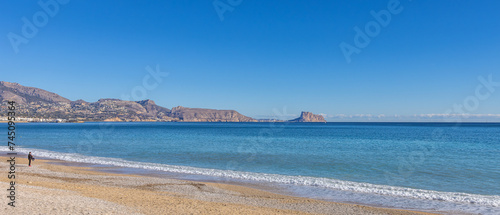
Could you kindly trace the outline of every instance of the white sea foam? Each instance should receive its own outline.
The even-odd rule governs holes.
[[[191,174],[245,180],[249,180],[261,182],[270,182],[284,184],[306,186],[311,186],[315,188],[324,188],[325,190],[342,191],[365,194],[387,196],[399,198],[409,198],[413,199],[437,201],[480,206],[491,208],[495,211],[500,210],[500,196],[494,195],[483,195],[453,192],[444,192],[409,188],[347,181],[325,178],[298,176],[292,176],[273,174],[247,172],[227,170],[210,169],[185,166],[180,166],[152,163],[130,161],[114,158],[86,156],[80,154],[55,152],[45,150],[22,148],[17,148],[18,152],[28,153],[30,151],[34,153],[39,157],[43,157],[68,161],[94,164],[109,165],[121,167],[137,168],[175,173]],[[0,152],[6,152],[9,150],[5,147],[1,147]]]

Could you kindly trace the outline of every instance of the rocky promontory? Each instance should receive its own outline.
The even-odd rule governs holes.
[[[300,117],[297,118],[292,120],[289,120],[289,122],[322,122],[326,123],[326,121],[322,115],[312,114],[314,113],[308,112],[302,112],[300,116]]]

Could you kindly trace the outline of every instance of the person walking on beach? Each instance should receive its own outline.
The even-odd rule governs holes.
[[[31,161],[35,159],[34,158],[31,153],[32,152],[29,152],[28,157],[29,163],[29,167],[31,167]]]

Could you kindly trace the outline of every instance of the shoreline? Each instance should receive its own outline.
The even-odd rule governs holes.
[[[208,182],[193,180],[185,180],[133,174],[110,173],[104,168],[88,167],[83,163],[71,162],[59,160],[38,159],[34,162],[32,167],[27,167],[27,159],[19,156],[16,165],[18,178],[16,184],[18,191],[18,204],[15,209],[5,206],[4,212],[9,213],[16,210],[16,212],[29,211],[35,208],[57,214],[77,213],[88,209],[97,212],[104,212],[114,214],[114,210],[125,210],[130,213],[145,214],[171,213],[184,214],[188,213],[219,214],[233,213],[242,214],[345,214],[431,214],[431,213],[412,211],[400,209],[382,208],[344,203],[339,203],[285,195],[273,193],[242,184],[236,184],[217,182]],[[68,192],[72,194],[70,198],[79,199],[83,201],[93,201],[97,205],[104,205],[91,209],[77,202],[73,203],[57,197],[61,195],[69,195]],[[46,199],[57,198],[53,206],[42,204]],[[9,179],[3,176],[0,181],[3,187],[7,187]],[[2,161],[1,168],[7,170],[8,163]],[[7,206],[7,198],[3,198]],[[29,203],[30,207],[23,207]]]

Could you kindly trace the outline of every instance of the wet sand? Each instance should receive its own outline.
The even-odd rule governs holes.
[[[36,160],[31,167],[27,167],[27,159],[23,157],[16,158],[16,198],[15,207],[8,206],[7,190],[9,187],[7,175],[9,164],[6,157],[2,157],[0,169],[6,173],[0,179],[0,187],[3,193],[1,214],[374,214],[397,214],[401,215],[412,214],[430,214],[421,212],[381,208],[323,201],[305,198],[282,195],[243,186],[219,183],[191,181],[165,178],[109,173],[95,170],[91,168],[71,165],[62,165],[70,162],[51,160]]]

